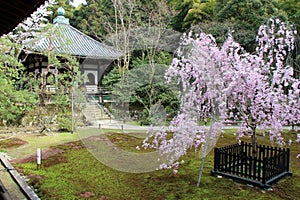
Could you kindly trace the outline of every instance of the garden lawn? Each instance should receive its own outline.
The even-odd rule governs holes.
[[[44,160],[42,169],[38,170],[35,162],[20,163],[16,163],[15,166],[19,171],[27,176],[31,185],[37,190],[37,193],[41,199],[98,199],[127,200],[181,199],[189,200],[196,199],[293,199],[300,199],[300,160],[296,158],[297,153],[300,153],[300,144],[293,144],[290,146],[291,150],[291,158],[290,169],[293,173],[293,176],[284,178],[273,186],[273,191],[268,191],[247,185],[241,184],[225,178],[218,178],[210,175],[210,172],[213,168],[213,151],[211,151],[207,157],[204,168],[204,172],[201,181],[200,187],[196,187],[199,168],[201,161],[197,152],[191,150],[188,155],[184,157],[185,162],[180,168],[178,173],[175,176],[171,170],[164,170],[138,174],[119,172],[104,165],[96,159],[89,153],[80,140],[61,144],[52,146],[51,149],[60,149],[59,153],[51,156]],[[143,139],[139,137],[138,133],[127,134],[113,133],[106,133],[108,138],[119,148],[129,151],[137,152],[135,147],[141,144]],[[222,146],[236,143],[235,138],[233,134],[234,130],[226,130],[219,140],[216,146]],[[268,139],[260,136],[258,138],[258,144],[271,145]],[[297,134],[293,133],[290,137],[295,138]]]

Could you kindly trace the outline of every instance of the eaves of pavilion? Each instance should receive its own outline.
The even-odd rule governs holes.
[[[25,0],[27,1],[21,0],[0,0],[0,36],[1,36],[8,33],[13,30],[16,26],[26,18],[30,16],[33,12],[45,2],[45,0]]]

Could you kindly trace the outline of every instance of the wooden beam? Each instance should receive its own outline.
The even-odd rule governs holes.
[[[0,155],[0,159],[2,164],[9,173],[13,179],[20,188],[26,197],[30,199],[31,200],[40,200],[40,199],[35,193],[33,189],[28,185],[24,179],[16,170],[6,158],[1,154]]]

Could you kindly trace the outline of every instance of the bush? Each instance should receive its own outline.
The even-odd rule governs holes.
[[[60,131],[65,131],[72,132],[72,118],[69,116],[61,116],[57,118],[57,120],[58,126]]]
[[[143,126],[151,125],[151,119],[149,118],[144,118],[140,121],[140,125]]]

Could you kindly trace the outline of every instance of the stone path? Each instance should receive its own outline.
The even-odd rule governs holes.
[[[108,120],[99,120],[95,121],[92,127],[96,128],[111,129],[116,129],[132,131],[142,131],[155,130],[159,130],[163,127],[161,126],[143,126],[133,125],[121,122],[121,121],[110,119],[106,119]]]

